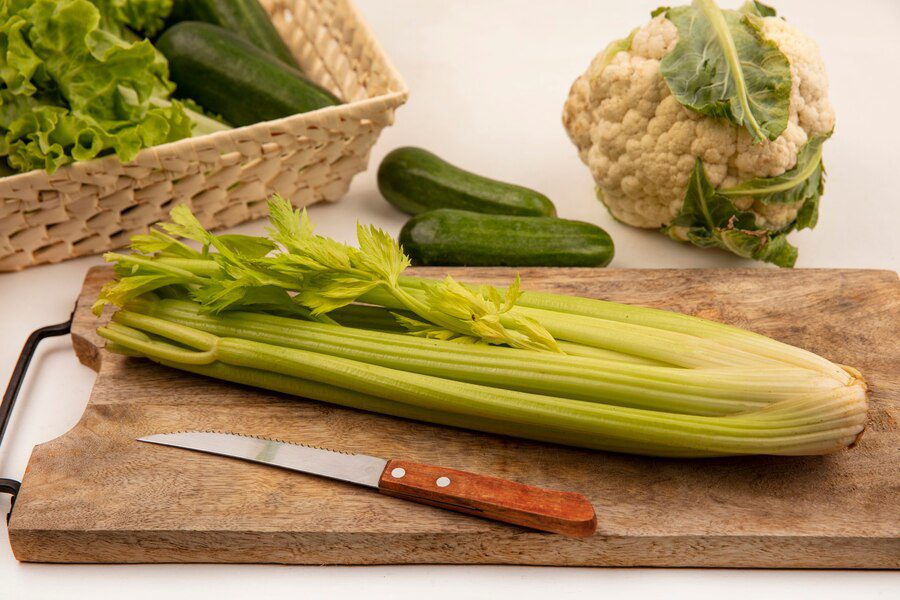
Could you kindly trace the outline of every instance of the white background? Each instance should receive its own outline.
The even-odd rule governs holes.
[[[617,245],[614,267],[732,267],[752,264],[720,252],[679,245],[656,233],[634,230],[614,222],[594,198],[591,176],[579,161],[560,124],[561,108],[572,80],[584,70],[595,53],[645,20],[659,0],[466,0],[357,0],[358,6],[411,89],[410,102],[398,111],[396,125],[385,131],[374,150],[370,170],[356,178],[349,195],[337,204],[313,207],[311,215],[321,233],[349,240],[356,221],[377,223],[396,234],[405,219],[378,197],[373,168],[391,148],[408,144],[423,145],[462,167],[539,189],[553,198],[562,217],[588,220],[607,228]],[[5,524],[0,527],[0,598],[181,598],[286,595],[303,598],[380,597],[478,598],[615,597],[659,598],[858,597],[869,599],[900,597],[900,579],[893,573],[579,569],[498,567],[306,567],[183,565],[143,566],[62,566],[17,564],[8,548]],[[825,150],[829,179],[817,230],[792,234],[800,249],[799,267],[897,268],[900,243],[896,182],[900,165],[900,121],[898,117],[900,45],[900,3],[896,0],[777,0],[778,11],[819,42],[831,78],[831,96],[838,114],[837,131]],[[21,477],[32,445],[61,435],[81,417],[95,374],[76,361],[67,337],[45,342],[32,367],[10,430],[12,439],[0,452],[0,475]],[[35,327],[66,320],[86,269],[100,260],[89,258],[0,276],[0,382],[6,382],[23,340]],[[258,233],[262,225],[254,222],[237,230]],[[6,514],[9,499],[1,496],[0,514]],[[739,0],[722,0],[726,8]]]

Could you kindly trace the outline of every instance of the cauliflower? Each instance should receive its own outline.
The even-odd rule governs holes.
[[[718,246],[745,256],[792,267],[797,252],[784,238],[791,229],[813,226],[824,180],[820,149],[834,127],[835,113],[827,97],[827,77],[816,44],[758,2],[739,11],[721,11],[709,0],[699,0],[694,6],[658,11],[651,21],[597,55],[585,73],[575,81],[564,108],[563,124],[596,182],[598,195],[616,219],[635,227],[661,228],[672,237],[705,246]],[[686,97],[694,98],[696,86],[709,86],[707,39],[691,40],[687,43],[705,43],[704,55],[696,59],[700,67],[692,68],[690,48],[680,49],[678,18],[691,18],[692,34],[708,11],[724,13],[738,48],[754,46],[736,58],[748,62],[747,53],[760,52],[767,64],[786,59],[782,75],[776,72],[760,83],[753,80],[759,73],[745,73],[751,101],[768,102],[771,110],[749,125],[756,116],[744,111],[742,121],[734,115],[742,107],[725,92],[707,107],[686,107],[672,89],[683,85]],[[684,69],[696,82],[685,81]],[[723,58],[721,72],[729,71]],[[716,73],[726,83],[737,84]],[[759,95],[752,98],[754,84]]]

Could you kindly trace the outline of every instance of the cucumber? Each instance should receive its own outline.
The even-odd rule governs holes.
[[[277,58],[286,64],[299,70],[299,66],[292,52],[276,30],[267,12],[257,0],[174,0],[169,22],[173,23],[181,21],[203,21],[229,30],[258,48]]]
[[[340,100],[326,90],[307,80],[295,69],[291,68],[225,29],[206,23],[188,21],[177,24],[165,31],[156,43],[156,48],[168,59],[170,78],[177,84],[175,97],[188,97],[210,112],[220,115],[231,125],[240,126],[276,119],[325,107],[340,104]]]
[[[556,212],[553,203],[544,195],[527,188],[483,177],[453,166],[432,153],[420,148],[402,147],[392,151],[381,162],[377,176],[379,190],[387,201],[403,212],[415,215],[432,209],[449,208],[485,213],[530,216],[554,216]]]
[[[613,258],[614,248],[611,238],[603,229],[588,223],[548,217],[527,217],[504,215],[493,215],[450,209],[440,209],[415,215],[402,228],[399,239],[404,250],[416,265],[513,266],[600,267],[608,265]]]

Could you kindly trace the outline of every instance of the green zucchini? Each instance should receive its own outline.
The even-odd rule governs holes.
[[[377,177],[379,190],[387,201],[403,212],[415,215],[432,209],[449,208],[485,213],[530,216],[554,216],[556,212],[553,203],[544,195],[527,188],[479,176],[452,165],[432,153],[420,148],[402,147],[392,151],[382,160]]]
[[[212,113],[220,115],[229,123],[237,127],[288,116],[338,104],[340,100],[326,90],[307,80],[295,69],[291,68],[225,29],[206,23],[188,21],[180,23],[165,31],[155,45],[169,62],[170,77],[177,85],[176,96],[190,98]]]
[[[609,264],[615,254],[611,237],[601,228],[588,223],[548,217],[529,217],[484,214],[450,209],[440,209],[415,215],[402,228],[399,239],[404,250],[417,265],[513,266],[601,267]]]
[[[258,48],[277,58],[291,67],[300,68],[292,52],[276,30],[269,15],[257,0],[174,0],[173,7],[169,21],[171,23],[182,21],[201,21],[222,27],[234,33]]]

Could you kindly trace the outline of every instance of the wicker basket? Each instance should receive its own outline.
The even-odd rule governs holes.
[[[366,168],[369,152],[382,128],[392,123],[394,110],[407,99],[406,86],[348,0],[261,0],[307,76],[345,100],[347,104],[142,150],[131,163],[123,164],[112,156],[63,167],[51,175],[41,170],[0,178],[0,271],[11,271],[121,247],[136,233],[165,217],[172,206],[184,203],[192,208],[207,228],[227,227],[265,215],[267,197],[277,192],[299,206],[340,198],[347,190],[354,175]]]

